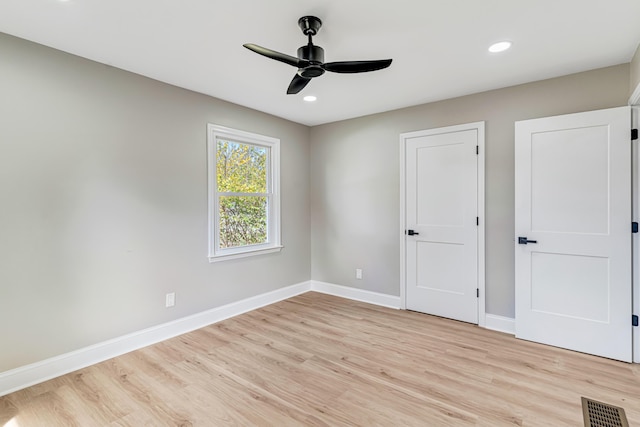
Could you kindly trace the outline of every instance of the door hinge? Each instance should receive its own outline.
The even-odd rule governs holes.
[[[637,140],[638,138],[638,129],[631,129],[631,140]]]
[[[476,153],[478,156],[479,152],[479,147],[480,146],[476,145]]]
[[[476,225],[479,226],[479,217],[476,217]]]
[[[639,227],[639,226],[638,222],[632,222],[632,233],[638,233]]]
[[[639,324],[639,320],[637,315],[632,315],[632,325],[637,327]]]
[[[477,288],[476,291],[477,291],[476,294],[477,298],[479,298],[479,288]]]

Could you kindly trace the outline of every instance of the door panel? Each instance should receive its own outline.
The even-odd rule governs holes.
[[[536,133],[532,135],[531,146],[531,202],[532,230],[544,232],[581,233],[607,234],[609,221],[608,212],[608,178],[609,174],[608,155],[608,130],[606,126],[594,127]]]
[[[536,312],[576,318],[599,322],[607,322],[609,318],[609,306],[600,302],[608,300],[609,290],[609,260],[604,257],[592,257],[563,254],[541,253],[533,252],[531,256],[532,269],[531,288],[531,309]]]
[[[459,227],[463,225],[465,200],[464,185],[465,174],[463,169],[465,165],[459,159],[463,156],[465,147],[463,139],[454,139],[447,143],[445,135],[438,137],[431,137],[431,144],[440,143],[444,145],[429,145],[429,139],[412,141],[410,148],[415,150],[416,166],[415,170],[416,176],[416,221],[420,224],[427,224],[433,226],[444,226]],[[437,139],[441,142],[432,142]]]
[[[631,203],[630,112],[628,107],[516,122],[515,172],[516,229],[516,337],[625,361],[631,361]],[[525,237],[537,243],[518,244],[518,237]]]
[[[417,249],[417,269],[416,286],[423,289],[460,295],[464,295],[465,278],[463,270],[458,267],[465,257],[465,249],[463,244],[458,244],[434,242],[424,242],[420,241],[416,243]]]
[[[478,159],[475,151],[478,140],[478,129],[452,131],[450,127],[425,132],[406,139],[406,226],[417,234],[405,237],[406,253],[406,305],[408,309],[474,323],[478,323],[478,232],[476,220],[478,213]]]

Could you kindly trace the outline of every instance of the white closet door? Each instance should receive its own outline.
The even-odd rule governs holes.
[[[516,122],[515,164],[516,235],[515,240],[516,284],[516,337],[624,361],[632,361],[631,176],[630,108],[622,107],[612,109]]]

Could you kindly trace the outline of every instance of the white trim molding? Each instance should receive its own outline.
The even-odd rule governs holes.
[[[209,262],[216,262],[276,252],[282,250],[281,238],[280,168],[280,139],[217,125],[209,123],[207,127],[207,158],[208,182]],[[217,173],[218,141],[237,145],[259,147],[265,150],[266,172],[266,188],[261,192],[252,192],[242,193],[218,188]],[[266,199],[266,241],[258,244],[250,244],[233,247],[224,247],[220,241],[219,227],[220,223],[220,198],[230,196],[242,198],[249,197],[260,197]]]
[[[399,309],[400,307],[400,297],[391,295],[374,292],[366,290],[328,283],[316,281],[311,281],[311,291],[314,291],[353,300],[390,308]]]
[[[311,288],[310,282],[303,282],[222,306],[116,338],[45,360],[0,373],[0,397],[7,394],[112,358],[174,337],[259,308],[274,303],[308,292]]]
[[[486,314],[485,319],[485,323],[484,327],[487,329],[505,333],[515,335],[515,319],[491,314]]]
[[[638,84],[630,97],[628,104],[631,106],[640,106],[640,83],[638,83]]]
[[[632,314],[637,315],[640,313],[640,256],[640,240],[637,233],[632,235],[632,301]],[[637,143],[631,144],[632,160],[632,221],[636,222],[640,221],[640,195],[639,191],[640,187],[640,148]],[[640,127],[640,83],[635,92],[635,105],[631,107],[632,121],[632,128],[637,129]],[[632,332],[633,352],[633,363],[640,363],[640,328],[634,327]]]

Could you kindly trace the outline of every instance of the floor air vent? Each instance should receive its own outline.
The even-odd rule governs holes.
[[[629,425],[623,408],[618,407],[607,404],[582,397],[582,404],[585,427],[629,427]]]

